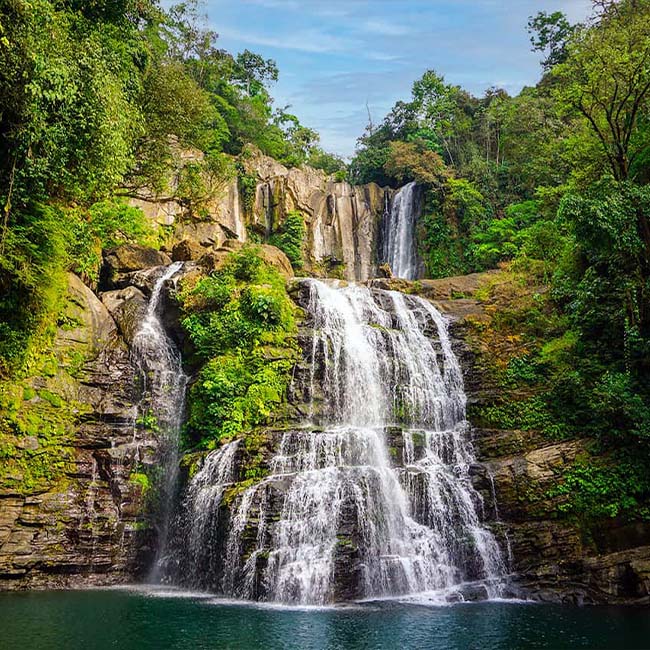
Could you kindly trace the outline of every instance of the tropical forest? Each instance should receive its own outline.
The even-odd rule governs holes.
[[[381,649],[648,648],[650,596],[650,0],[462,0],[311,1],[277,0],[0,0],[0,647],[19,650],[96,648]]]

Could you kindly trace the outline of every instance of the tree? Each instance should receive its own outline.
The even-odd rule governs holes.
[[[650,111],[650,0],[623,0],[619,3],[606,6],[599,22],[591,28],[579,28],[574,34],[568,46],[566,61],[552,69],[556,82],[553,93],[565,115],[577,113],[585,118],[601,146],[613,176],[620,181],[627,180],[638,158],[646,156],[650,145],[650,130],[638,128]]]
[[[528,19],[528,29],[533,51],[545,52],[546,57],[541,63],[546,72],[556,65],[563,62],[567,56],[567,43],[577,27],[571,25],[564,14],[559,11],[549,14],[543,11]]]
[[[444,78],[433,70],[428,70],[422,77],[413,84],[412,95],[412,105],[420,129],[429,129],[448,157],[448,162],[453,165],[455,164],[454,156],[452,150],[452,140],[458,131],[469,126],[465,121],[463,125],[463,115],[459,108],[459,96],[463,91],[459,88],[444,83]],[[419,132],[420,139],[424,139],[423,134]]]
[[[641,187],[630,182],[621,183],[602,181],[584,193],[571,193],[563,198],[558,214],[561,223],[567,224],[574,234],[577,245],[575,252],[577,273],[569,292],[571,303],[570,316],[589,338],[622,348],[630,334],[641,335],[647,340],[650,335],[650,243],[647,227],[650,217],[650,186]],[[647,354],[644,362],[648,363]]]
[[[421,141],[415,142],[406,142],[396,141],[390,143],[388,156],[384,166],[385,173],[394,178],[401,184],[414,180],[431,188],[440,188],[445,182],[448,176],[448,172],[442,159],[437,153],[427,148]]]
[[[253,96],[260,92],[268,83],[277,81],[279,73],[276,63],[270,59],[265,59],[261,56],[246,49],[236,57],[236,66],[233,77],[237,81],[241,83],[246,90],[247,96]]]

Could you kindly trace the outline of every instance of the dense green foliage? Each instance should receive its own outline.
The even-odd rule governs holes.
[[[286,292],[284,280],[278,271],[263,262],[253,246],[231,254],[221,269],[185,288],[180,296],[185,316],[182,323],[194,347],[197,361],[203,364],[189,394],[189,415],[187,425],[188,444],[212,448],[221,440],[230,439],[257,426],[269,423],[276,414],[285,396],[296,355],[294,305]]]
[[[74,270],[92,285],[97,279],[101,249],[126,241],[156,243],[156,233],[148,231],[141,214],[116,202],[116,195],[140,198],[175,196],[189,216],[204,217],[206,203],[239,169],[234,159],[250,145],[290,166],[309,162],[332,173],[344,168],[341,160],[320,150],[317,133],[301,125],[296,117],[274,106],[268,87],[279,77],[275,63],[247,50],[235,56],[217,47],[217,34],[206,27],[195,0],[162,9],[155,0],[119,0],[115,2],[89,2],[42,0],[9,0],[0,6],[0,341],[0,373],[19,372],[53,315],[63,287],[63,271]],[[296,233],[282,233],[293,253]]]

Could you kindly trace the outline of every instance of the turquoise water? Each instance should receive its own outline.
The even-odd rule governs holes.
[[[559,606],[489,602],[438,607],[390,602],[366,604],[349,608],[315,609],[289,609],[225,603],[204,597],[179,596],[124,590],[94,590],[69,592],[0,593],[0,648],[10,650],[51,650],[242,649],[360,650],[373,649],[408,650],[415,649],[456,650],[598,648],[630,650],[650,647],[650,611],[643,609]]]

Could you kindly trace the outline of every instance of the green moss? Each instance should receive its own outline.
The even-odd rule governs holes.
[[[160,430],[158,419],[152,411],[148,410],[141,414],[136,420],[136,425],[140,428],[149,430],[153,432],[159,432]]]
[[[251,486],[258,482],[258,479],[254,478],[249,478],[239,482],[235,485],[226,489],[223,496],[222,501],[226,506],[230,506],[235,501],[237,497],[245,492]]]
[[[37,391],[40,398],[46,401],[51,405],[56,408],[60,408],[63,404],[62,398],[57,394],[45,389]]]
[[[536,430],[547,434],[550,438],[557,439],[565,438],[570,435],[570,430],[566,423],[557,420],[556,416],[551,410],[544,396],[536,395],[528,398],[522,399],[506,394],[503,398],[503,402],[497,405],[483,406],[469,405],[468,414],[472,422],[479,426],[487,428],[518,430]]]
[[[139,486],[143,497],[147,495],[151,488],[151,484],[148,475],[142,472],[134,472],[130,475],[129,480],[131,483]]]
[[[248,172],[242,160],[239,160],[236,164],[237,178],[239,191],[245,211],[248,215],[252,212],[255,202],[257,183],[257,177],[253,174]]]
[[[350,536],[342,535],[337,535],[337,545],[342,549],[346,549],[352,551],[356,550],[357,548],[356,544],[348,537]]]
[[[76,383],[67,371],[64,361],[71,350],[56,350],[53,343],[57,328],[53,325],[42,335],[39,346],[33,345],[29,352],[28,361],[23,371],[25,378],[0,381],[0,457],[4,458],[0,472],[0,487],[24,494],[51,489],[56,486],[63,488],[67,481],[67,473],[73,469],[75,432],[79,417],[88,411],[88,406],[73,399]],[[85,358],[82,352],[78,351],[79,356]],[[66,300],[61,303],[65,310]]]
[[[32,400],[36,395],[36,391],[30,386],[25,386],[23,389],[23,400],[28,401]]]

